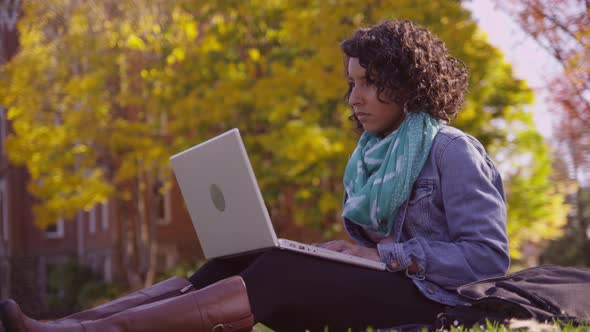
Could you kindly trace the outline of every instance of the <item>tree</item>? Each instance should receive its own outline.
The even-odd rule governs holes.
[[[453,54],[465,61],[471,71],[470,91],[464,111],[454,124],[480,138],[506,170],[520,169],[508,185],[509,201],[526,188],[536,194],[529,197],[535,205],[547,207],[546,213],[533,223],[528,206],[510,206],[511,234],[533,229],[552,229],[560,217],[560,197],[546,188],[549,159],[527,113],[521,107],[531,101],[531,92],[522,81],[516,80],[499,52],[485,41],[467,11],[454,1],[372,1],[343,3],[324,1],[152,1],[142,6],[133,1],[82,2],[70,0],[25,2],[26,17],[20,22],[21,52],[1,70],[0,103],[7,105],[16,133],[7,140],[8,155],[16,163],[25,164],[31,173],[30,190],[41,200],[35,211],[41,225],[91,207],[112,195],[125,205],[118,212],[117,223],[123,232],[131,228],[131,233],[119,239],[130,280],[152,282],[155,228],[148,189],[162,179],[170,186],[169,156],[229,128],[239,126],[278,233],[302,238],[343,236],[339,218],[342,193],[341,180],[345,163],[357,140],[341,97],[346,88],[339,43],[356,28],[388,18],[407,18],[427,26],[444,40]],[[527,154],[537,167],[513,166],[520,159],[511,157],[512,153]],[[518,253],[520,237],[514,236],[513,253]]]
[[[513,16],[520,27],[551,55],[562,67],[563,71],[546,84],[551,93],[551,100],[555,106],[561,120],[557,128],[557,136],[571,147],[572,160],[577,170],[582,170],[589,166],[590,136],[590,73],[590,59],[588,55],[590,51],[590,10],[588,1],[578,0],[559,1],[551,0],[514,0],[510,2],[497,2],[502,9]]]
[[[571,169],[571,163],[558,155],[558,151],[564,150],[556,148],[553,153],[556,155],[554,169],[556,170],[554,180],[560,187],[560,189],[566,196],[568,205],[572,207],[567,219],[567,224],[563,226],[563,236],[548,242],[540,257],[540,263],[545,264],[555,264],[569,266],[590,266],[590,250],[584,236],[580,236],[580,233],[585,236],[583,225],[588,225],[588,213],[584,213],[584,207],[590,205],[590,193],[587,189],[579,187],[577,181],[573,175]],[[582,206],[582,210],[578,210],[578,206]]]
[[[580,243],[580,249],[587,251],[590,246],[590,239],[586,234],[586,229],[590,229],[590,224],[586,223],[582,213],[587,207],[586,200],[582,199],[584,195],[584,188],[589,185],[590,167],[590,56],[590,2],[581,0],[556,1],[552,0],[514,0],[510,2],[503,2],[497,1],[498,6],[503,10],[512,15],[521,28],[549,53],[562,66],[562,72],[547,83],[547,88],[551,94],[550,100],[555,107],[555,112],[559,115],[560,121],[556,128],[556,136],[561,143],[560,148],[568,152],[570,162],[577,177],[582,181],[580,190],[577,194],[576,210],[579,214],[578,219],[579,230],[575,233],[579,238],[573,243]]]

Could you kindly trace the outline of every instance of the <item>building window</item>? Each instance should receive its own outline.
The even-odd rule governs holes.
[[[0,2],[0,31],[4,26],[7,31],[14,31],[16,27],[16,24],[18,20],[18,12],[21,0],[14,0],[12,1],[4,1]]]
[[[3,177],[0,181],[0,229],[3,241],[8,241],[9,228],[8,221],[8,195],[7,190],[6,181]]]
[[[95,234],[96,232],[96,207],[95,205],[88,213],[88,230],[90,234]]]
[[[45,228],[45,234],[46,238],[51,239],[59,239],[64,238],[65,234],[64,220],[63,219],[59,219],[56,223],[49,225]]]
[[[156,215],[156,223],[160,225],[166,225],[170,224],[171,220],[171,190],[169,189],[164,191],[164,186],[162,181],[157,180],[153,187],[155,215]]]
[[[107,230],[109,226],[109,205],[108,201],[106,201],[101,204],[101,225],[103,230]]]

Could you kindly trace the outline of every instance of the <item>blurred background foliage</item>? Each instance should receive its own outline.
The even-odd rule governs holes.
[[[85,308],[94,307],[117,297],[124,293],[123,290],[112,284],[106,282],[98,275],[92,272],[89,268],[80,266],[76,261],[72,260],[60,265],[58,265],[48,271],[48,282],[47,286],[48,304],[51,312],[45,313],[50,317],[62,317],[74,311],[78,311]]]
[[[357,28],[388,19],[409,19],[430,29],[444,41],[452,54],[465,62],[471,71],[469,93],[463,110],[452,124],[479,138],[503,172],[508,202],[508,224],[512,257],[519,259],[523,243],[534,244],[559,236],[569,210],[564,198],[568,176],[554,173],[549,148],[533,125],[532,114],[523,108],[533,100],[533,93],[522,80],[517,79],[501,53],[489,43],[460,1],[406,0],[329,1],[299,0],[143,1],[119,0],[91,1],[53,0],[24,2],[25,15],[19,22],[21,50],[10,62],[0,68],[0,104],[6,105],[15,131],[5,142],[11,162],[26,166],[32,177],[28,188],[39,200],[34,212],[41,227],[112,197],[132,202],[157,176],[173,182],[168,157],[232,127],[239,127],[278,234],[291,234],[306,242],[304,229],[315,229],[324,239],[345,238],[339,221],[343,190],[341,183],[344,167],[358,137],[348,117],[351,112],[342,99],[347,86],[339,43]]]

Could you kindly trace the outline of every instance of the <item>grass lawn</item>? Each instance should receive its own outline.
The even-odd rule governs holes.
[[[454,327],[447,331],[454,332],[499,332],[519,331],[542,332],[558,331],[565,332],[590,332],[590,325],[573,326],[569,324],[563,327],[558,325],[544,324],[528,321],[515,321],[510,324],[512,326],[508,327],[503,325],[496,325],[489,323],[485,325],[478,326],[474,326],[470,328],[460,327]],[[255,325],[253,331],[256,332],[272,332],[274,331],[260,323]],[[373,331],[372,329],[368,329],[367,332]]]

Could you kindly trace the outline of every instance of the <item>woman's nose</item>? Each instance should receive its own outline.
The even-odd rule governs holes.
[[[360,104],[362,101],[362,97],[358,90],[359,89],[353,88],[351,91],[348,102],[350,103],[348,104],[352,106]]]

